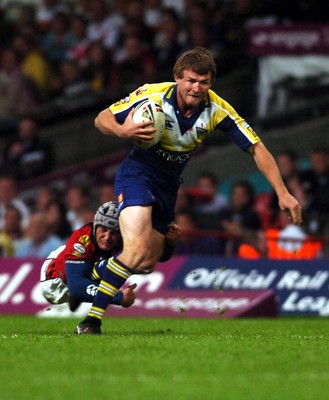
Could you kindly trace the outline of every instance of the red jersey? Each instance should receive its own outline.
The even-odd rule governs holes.
[[[74,231],[68,240],[66,244],[50,254],[49,259],[53,254],[55,258],[50,263],[47,270],[46,277],[48,279],[53,279],[59,277],[65,283],[67,283],[66,276],[65,263],[68,261],[76,262],[79,264],[84,262],[90,264],[93,268],[94,264],[105,258],[109,258],[115,255],[122,249],[121,245],[109,252],[105,252],[99,249],[93,237],[93,223],[89,223]]]

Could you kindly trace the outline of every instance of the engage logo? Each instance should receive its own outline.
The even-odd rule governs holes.
[[[38,261],[30,261],[22,262],[22,260],[12,259],[6,259],[6,262],[1,266],[0,281],[0,312],[13,314],[18,313],[27,313],[25,314],[35,313],[49,303],[43,298],[41,291],[39,281],[40,277],[40,271],[42,260]]]
[[[4,304],[10,302],[13,304],[19,304],[23,303],[26,299],[26,293],[23,291],[19,291],[20,287],[32,270],[33,269],[33,265],[29,263],[24,263],[13,275],[9,273],[4,273],[0,274],[0,304]]]

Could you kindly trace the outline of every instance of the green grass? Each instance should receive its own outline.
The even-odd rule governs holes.
[[[269,400],[327,400],[329,396],[329,320],[324,318],[236,319],[232,320],[162,319],[105,319],[102,336],[78,336],[71,333],[79,320],[71,319],[0,316],[0,323],[0,383],[1,398],[8,400],[74,400],[78,399],[149,400],[210,400],[214,399]]]

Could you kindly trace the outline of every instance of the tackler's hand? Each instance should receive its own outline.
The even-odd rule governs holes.
[[[169,224],[169,228],[168,231],[165,236],[168,244],[172,247],[175,247],[180,238],[181,234],[181,229],[178,225],[173,222]]]
[[[137,284],[132,284],[122,290],[123,294],[123,296],[122,307],[127,308],[134,304],[136,297],[134,290],[137,286]]]

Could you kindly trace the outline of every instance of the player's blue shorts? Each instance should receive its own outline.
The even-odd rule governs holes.
[[[153,205],[152,216],[152,222],[153,228],[164,235],[168,230],[168,225],[175,220],[175,206],[178,190],[180,183],[179,179],[170,176],[160,171],[154,171],[150,168],[134,160],[126,159],[122,164],[116,176],[115,189],[119,205],[119,212],[126,207],[138,205],[144,206]]]

